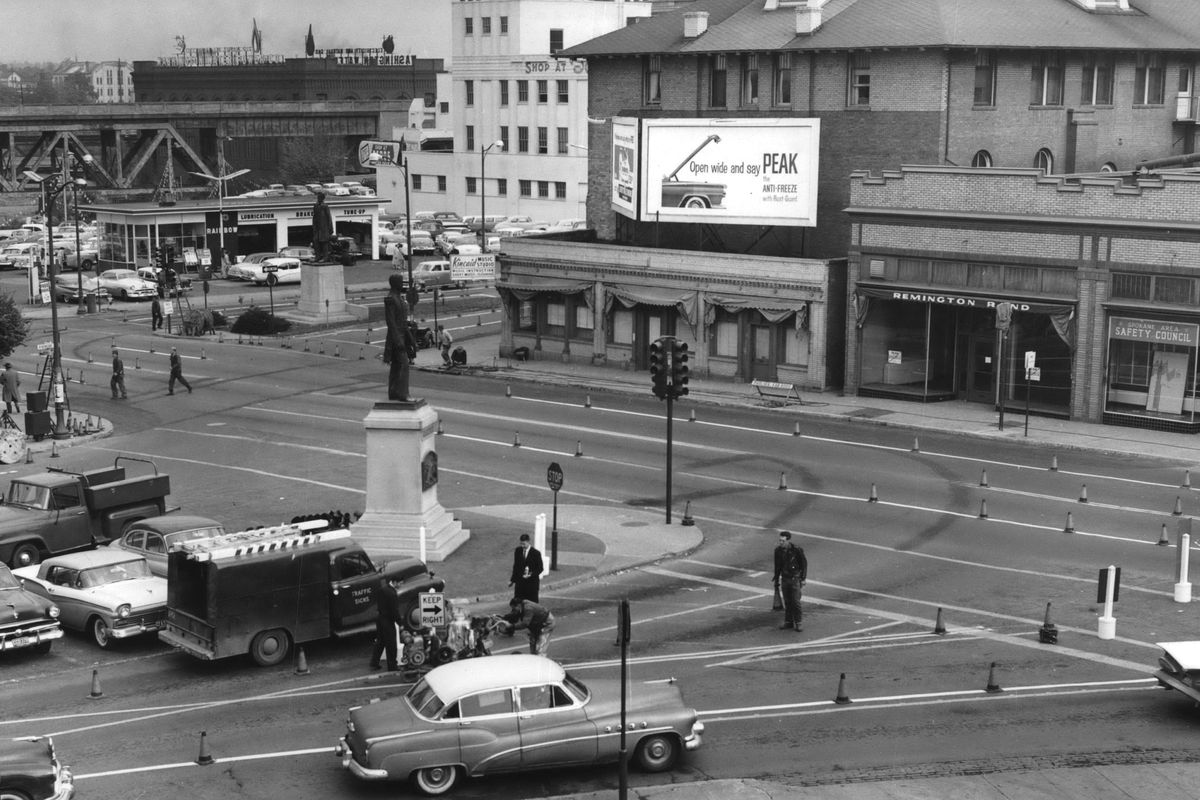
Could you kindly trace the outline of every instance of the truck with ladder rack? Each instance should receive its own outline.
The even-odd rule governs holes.
[[[173,545],[168,555],[168,585],[167,620],[158,635],[161,641],[201,659],[212,660],[248,654],[259,666],[282,664],[294,647],[307,642],[375,630],[374,590],[382,580],[397,580],[403,624],[412,629],[421,627],[420,592],[442,591],[445,581],[434,577],[420,559],[404,557],[376,565],[347,529],[329,529],[326,520],[315,520],[231,533]]]

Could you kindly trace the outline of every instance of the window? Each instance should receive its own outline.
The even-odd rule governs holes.
[[[558,299],[547,299],[545,306],[545,314],[546,328],[545,333],[552,336],[564,336],[566,332],[566,305],[564,300]]]
[[[518,153],[529,153],[529,128],[526,126],[517,126],[518,136]]]
[[[1039,53],[1034,56],[1032,69],[1031,92],[1030,106],[1063,106],[1063,97],[1064,70],[1060,54],[1056,53]]]
[[[992,51],[978,51],[976,58],[976,63],[974,75],[974,106],[995,106],[996,73],[995,56]]]
[[[848,106],[870,106],[870,53],[854,53],[849,58],[849,85]]]
[[[517,80],[518,96],[518,103],[527,103],[529,99],[528,82],[527,80]]]
[[[777,106],[786,106],[791,104],[790,95],[791,84],[790,67],[790,53],[780,53],[775,56],[773,68],[773,91],[772,103]]]
[[[569,82],[566,80],[556,80],[556,88],[557,102],[561,104],[565,104],[569,102]]]
[[[714,332],[711,338],[713,351],[712,355],[717,356],[734,357],[738,356],[738,331],[739,327],[736,315],[720,307],[717,311],[717,316],[713,326]]]
[[[1154,301],[1158,303],[1164,303],[1190,305],[1194,303],[1193,296],[1193,280],[1185,277],[1179,277],[1157,276],[1154,282]]]
[[[502,80],[499,82],[500,96],[500,100],[499,102],[500,106],[509,106],[509,85],[507,80]]]
[[[499,16],[500,30],[500,34],[505,35],[508,33],[508,16]]]
[[[538,197],[544,199],[549,197],[549,181],[538,181]]]
[[[540,125],[537,130],[538,144],[538,148],[537,153],[540,155],[548,154],[548,128]]]
[[[481,20],[481,34],[485,36],[491,36],[492,19],[489,17],[483,17]]]
[[[513,713],[512,693],[510,689],[499,689],[465,697],[459,703],[461,717],[468,718]]]
[[[438,191],[443,193],[447,191],[447,181],[445,176],[437,176],[437,181]]]
[[[568,129],[564,127],[560,127],[556,129],[557,133],[557,154],[564,155],[568,154]]]
[[[564,37],[562,29],[550,29],[549,34],[549,52],[552,56],[564,49]]]
[[[972,158],[971,166],[977,168],[993,166],[992,158],[989,152],[985,150],[980,150]]]
[[[555,190],[555,198],[562,200],[566,199],[566,182],[554,182]]]
[[[466,177],[466,193],[473,195],[478,193],[478,179],[474,177]]]
[[[643,103],[648,104],[661,104],[661,56],[653,55],[644,58]]]
[[[1096,106],[1111,105],[1113,100],[1113,90],[1114,68],[1111,58],[1102,57],[1094,55],[1089,55],[1084,58],[1082,70],[1081,104],[1087,106]]]
[[[1142,274],[1124,273],[1113,273],[1111,283],[1111,297],[1118,298],[1140,300],[1149,300],[1151,296],[1151,276]]]
[[[510,141],[509,134],[509,126],[500,126],[498,140],[506,143],[505,146],[507,148]]]
[[[758,105],[758,58],[756,54],[749,54],[742,57],[742,89],[741,104],[747,106]]]
[[[422,188],[422,176],[418,174],[414,174],[411,179],[412,187],[413,191],[420,191]]]
[[[527,179],[519,179],[519,195],[523,198],[528,198],[532,196],[532,181]]]
[[[590,339],[594,327],[593,320],[593,316],[591,310],[585,302],[578,301],[574,309],[574,327],[577,332],[586,332]]]
[[[1137,57],[1137,63],[1135,75],[1134,105],[1160,105],[1164,103],[1165,81],[1165,69],[1162,55],[1158,53],[1150,53],[1140,52]]]
[[[465,36],[473,36],[473,28],[474,20],[470,17],[466,17],[464,20],[464,32]]]
[[[497,187],[496,194],[499,196],[507,196],[507,179],[499,178],[496,181]]]
[[[473,125],[467,125],[465,129],[466,150],[471,151],[475,150],[475,130]]]
[[[709,85],[709,106],[717,108],[722,108],[726,106],[726,87],[727,75],[726,56],[722,54],[717,54],[709,57],[709,67],[708,71]]]
[[[465,106],[474,106],[474,80],[464,80],[465,94]]]
[[[548,102],[548,80],[537,80],[537,102],[540,104],[544,104]]]
[[[1046,148],[1041,148],[1035,156],[1034,167],[1041,170],[1048,175],[1053,174],[1053,156],[1050,150]]]

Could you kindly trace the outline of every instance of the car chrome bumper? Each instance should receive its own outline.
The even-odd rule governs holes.
[[[63,767],[60,771],[55,783],[55,794],[46,800],[71,800],[75,795],[75,789],[73,781],[73,774],[69,768]]]
[[[693,724],[691,734],[684,739],[684,745],[686,750],[690,751],[698,749],[702,743],[702,735],[705,729],[704,723],[698,721]]]
[[[335,754],[341,758],[342,767],[348,770],[357,777],[366,780],[387,780],[390,776],[386,770],[378,769],[372,769],[364,767],[355,760],[352,754],[352,749],[344,737],[339,741],[335,748]]]
[[[141,625],[119,626],[110,626],[110,635],[115,638],[122,639],[159,631],[162,627],[156,624],[148,625],[143,624]]]
[[[25,631],[17,635],[0,635],[0,651],[13,650],[35,646],[41,643],[63,637],[63,632],[58,623],[54,623],[52,627],[48,626],[39,629]]]
[[[1173,689],[1179,691],[1199,703],[1200,703],[1200,689],[1192,685],[1181,680],[1173,674],[1163,670],[1158,670],[1154,674],[1160,684],[1165,688]]]

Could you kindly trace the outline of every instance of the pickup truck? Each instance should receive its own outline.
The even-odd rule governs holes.
[[[296,644],[374,630],[377,616],[372,593],[382,580],[397,580],[403,624],[414,631],[421,627],[420,592],[443,590],[444,581],[431,575],[422,561],[408,556],[377,566],[346,529],[329,529],[326,520],[314,520],[238,532],[172,545],[168,557],[167,621],[158,634],[161,641],[201,659],[212,660],[248,654],[260,667],[282,664]]]
[[[11,482],[0,506],[0,560],[17,568],[39,563],[45,556],[89,548],[119,537],[127,526],[144,518],[166,514],[166,498],[170,491],[169,475],[159,473],[153,462],[126,456],[117,456],[112,467],[82,472],[53,468],[47,471],[17,478]],[[128,478],[123,461],[139,461],[151,465],[154,474]]]

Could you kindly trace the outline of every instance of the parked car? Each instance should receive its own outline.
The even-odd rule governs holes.
[[[59,302],[66,302],[77,303],[81,301],[81,290],[83,298],[89,295],[95,295],[99,301],[107,302],[109,294],[96,277],[87,275],[79,274],[57,273],[54,279],[53,291],[56,298]]]
[[[263,260],[267,258],[277,257],[277,253],[269,252],[260,252],[247,255],[243,260],[229,266],[226,270],[226,277],[230,279],[247,281],[254,272],[254,266]]]
[[[301,263],[298,258],[284,257],[270,257],[246,266],[247,279],[257,285],[299,284],[301,280]]]
[[[315,251],[312,247],[306,246],[288,246],[280,249],[278,255],[282,257],[290,257],[299,259],[303,263],[313,263],[315,260]]]
[[[192,290],[192,278],[185,276],[181,276],[176,273],[173,282],[168,281],[164,286],[164,295],[170,297],[177,297]],[[158,287],[160,275],[164,270],[159,267],[148,266],[139,268],[137,272],[139,276]]]
[[[558,232],[583,229],[587,227],[586,220],[581,218],[567,218],[558,220],[548,227],[546,232]]]
[[[427,254],[436,252],[435,240],[427,232],[419,230],[412,230],[412,254]],[[405,238],[401,237],[390,243],[385,253],[393,256],[398,248],[403,255],[408,255],[408,246]]]
[[[339,183],[328,182],[322,184],[322,191],[326,194],[332,196],[349,196],[351,193],[349,189]]]
[[[475,247],[474,254],[479,254],[478,235],[470,233],[458,233],[452,234],[448,232],[438,237],[436,244],[438,251],[445,255],[461,252],[465,254],[470,251],[467,250],[458,249],[465,246]]]
[[[460,289],[464,285],[462,281],[453,281],[450,262],[445,260],[430,260],[425,261],[414,267],[412,280],[418,291],[424,291],[436,288],[452,286]]]
[[[221,523],[205,517],[179,514],[170,514],[143,519],[130,525],[128,529],[120,538],[110,542],[109,546],[138,555],[146,560],[152,573],[163,578],[167,577],[167,554],[173,545],[185,542],[208,538],[224,534],[225,530]]]
[[[463,224],[463,220],[457,212],[451,211],[434,211],[432,218],[446,224],[450,223]]]
[[[52,602],[27,590],[6,565],[0,563],[0,608],[5,609],[0,621],[0,652],[7,652],[26,648],[40,654],[49,653],[54,639],[61,638],[63,634],[59,621],[60,609]]]
[[[351,266],[365,255],[354,238],[347,236],[334,236],[330,243],[330,256],[332,260],[338,261],[347,266]]]
[[[1181,692],[1195,702],[1200,704],[1200,641],[1185,641],[1181,642],[1162,642],[1157,645],[1164,650],[1158,659],[1160,669],[1154,674],[1161,686]]]
[[[13,571],[29,590],[55,603],[60,608],[60,621],[64,627],[88,633],[98,647],[107,648],[115,640],[157,631],[166,618],[167,580],[152,574],[145,558],[120,550],[104,548],[51,557],[39,564],[19,568]]]
[[[114,269],[101,272],[97,278],[99,285],[105,289],[110,295],[124,300],[151,299],[158,295],[158,287],[156,282],[149,281],[140,276],[137,271],[130,269]]]
[[[99,259],[98,247],[91,241],[81,241],[78,251],[73,240],[61,244],[56,239],[55,252],[56,261],[65,269],[91,271],[95,266]]]
[[[437,796],[450,791],[464,774],[475,777],[540,768],[591,765],[617,761],[620,755],[622,694],[620,680],[608,679],[584,683],[555,662],[542,656],[518,654],[457,661],[431,670],[404,695],[349,709],[347,732],[335,749],[345,769],[365,780],[411,780],[421,792]],[[700,748],[704,729],[695,709],[686,706],[675,683],[631,683],[626,690],[626,743],[636,764],[649,773],[672,769],[683,750]]]
[[[442,222],[435,220],[422,220],[418,219],[413,222],[411,227],[413,231],[420,230],[429,233],[431,237],[435,238],[443,233],[445,228]]]
[[[506,216],[501,214],[490,214],[483,217],[483,227],[488,231],[492,231],[496,225],[506,219]],[[463,218],[463,222],[467,226],[468,230],[478,232],[480,227],[480,221],[481,217],[478,215],[470,215]]]
[[[0,798],[7,800],[70,800],[74,795],[74,782],[71,770],[60,763],[51,737],[30,737],[0,739]]]
[[[27,269],[32,265],[34,260],[42,250],[40,243],[29,241],[20,241],[8,245],[0,249],[0,268],[9,269]]]

